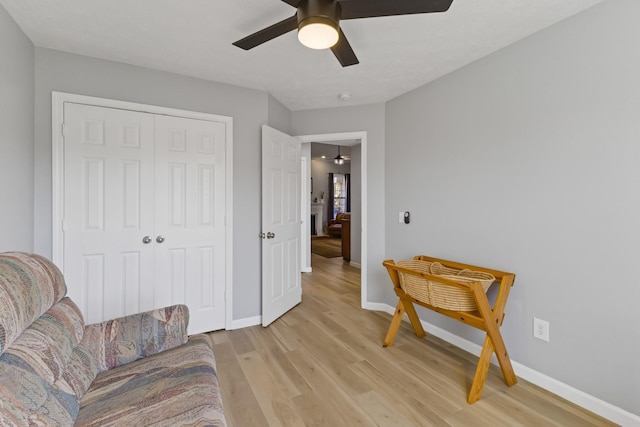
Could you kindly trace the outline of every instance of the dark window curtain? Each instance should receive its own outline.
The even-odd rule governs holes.
[[[327,219],[328,217],[327,223],[334,218],[333,214],[334,210],[334,200],[334,174],[329,172],[328,177],[328,214]]]
[[[351,188],[350,190],[351,185],[350,178],[350,174],[345,174],[346,194],[346,212],[351,212]]]

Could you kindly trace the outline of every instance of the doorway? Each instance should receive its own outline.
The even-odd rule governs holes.
[[[310,146],[312,142],[327,144],[333,144],[350,147],[354,150],[359,151],[359,167],[351,171],[354,183],[357,178],[360,183],[359,201],[356,196],[352,202],[352,211],[359,210],[359,215],[353,215],[351,225],[353,229],[360,230],[360,237],[357,242],[352,241],[351,245],[359,245],[360,249],[361,291],[361,307],[365,309],[367,298],[367,190],[367,133],[364,131],[354,132],[308,135],[297,136],[303,144],[303,154],[305,145]],[[310,219],[302,223],[302,242],[310,242],[311,236],[310,220],[311,216],[311,203],[303,204],[302,217]],[[307,165],[304,169],[307,176],[303,178],[302,194],[309,200],[311,191],[310,157],[305,161],[304,153],[302,163]],[[312,271],[310,252],[310,244],[303,244],[302,257],[302,271]]]

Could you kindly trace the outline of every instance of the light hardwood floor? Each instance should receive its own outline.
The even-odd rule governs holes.
[[[480,401],[470,406],[465,402],[478,358],[434,337],[416,338],[408,323],[403,323],[393,346],[383,349],[382,342],[391,318],[389,314],[360,310],[360,271],[337,258],[328,259],[312,254],[313,273],[303,274],[303,302],[267,328],[257,326],[233,331],[221,331],[212,333],[225,412],[230,427],[277,426],[517,426],[596,426],[615,425],[521,379],[513,388],[505,386],[498,367],[492,366]]]

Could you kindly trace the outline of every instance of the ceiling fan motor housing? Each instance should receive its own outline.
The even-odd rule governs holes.
[[[299,29],[309,24],[317,23],[329,25],[337,31],[339,30],[340,12],[340,4],[334,0],[303,0],[298,5],[297,11],[298,27]]]

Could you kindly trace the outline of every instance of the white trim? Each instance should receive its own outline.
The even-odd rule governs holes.
[[[228,325],[227,330],[231,330],[240,329],[253,326],[262,325],[262,316],[255,316],[231,321],[230,328]]]
[[[63,95],[57,92],[53,92],[52,97],[52,203],[52,262],[57,265],[60,270],[64,272],[63,236],[62,232],[63,210],[63,195],[64,184],[63,180],[64,160],[63,138],[64,106],[63,104],[66,99]]]
[[[311,238],[309,230],[310,228],[310,169],[309,160],[306,156],[301,156],[301,239],[301,251],[301,272],[311,272],[310,250]]]
[[[303,143],[320,142],[343,141],[348,140],[357,141],[353,143],[344,145],[361,145],[361,264],[361,307],[365,309],[368,304],[368,293],[367,270],[368,263],[367,256],[367,237],[368,233],[367,210],[368,205],[367,190],[367,131],[357,131],[355,132],[331,133],[326,134],[306,135],[297,136]]]
[[[634,414],[575,388],[517,362],[512,359],[512,365],[517,376],[592,412],[620,425],[629,427],[640,426],[640,416]],[[420,320],[426,332],[460,348],[476,356],[480,356],[481,346],[456,335],[425,321]],[[370,304],[366,308],[370,310],[382,311],[391,315],[395,315],[395,308],[387,304]],[[409,322],[406,314],[402,320]],[[494,355],[493,364],[497,363]]]
[[[225,191],[226,195],[225,206],[226,210],[225,215],[225,226],[226,230],[225,243],[225,261],[225,305],[225,329],[233,323],[233,268],[234,264],[233,259],[234,248],[233,243],[234,220],[233,209],[234,202],[233,190],[233,119],[229,116],[225,122],[226,137],[225,154],[225,177],[226,187]],[[214,116],[218,118],[224,116]]]
[[[389,307],[391,307],[387,304],[383,303],[368,302],[364,307],[361,308],[372,311],[379,311],[386,312],[392,315],[395,314],[395,309],[391,309],[391,311],[389,311]],[[405,315],[405,320],[409,320],[407,319]]]
[[[351,266],[355,268],[361,269],[361,267],[362,267],[360,263],[358,263],[350,261],[349,264]]]
[[[227,329],[233,320],[233,182],[233,121],[231,117],[199,112],[143,104],[53,91],[52,96],[52,261],[64,272],[63,242],[62,223],[64,215],[62,209],[63,191],[64,153],[62,129],[64,121],[64,103],[66,102],[121,109],[202,120],[221,122],[225,124],[225,178],[226,182],[225,195],[225,247],[226,251],[225,258],[225,323]]]

